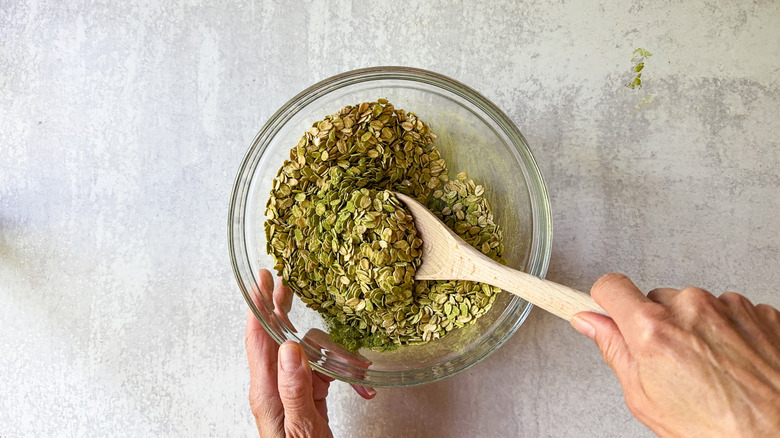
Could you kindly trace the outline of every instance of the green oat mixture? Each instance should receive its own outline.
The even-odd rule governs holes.
[[[461,172],[453,181],[448,178],[446,163],[433,143],[436,137],[427,124],[413,113],[398,109],[384,99],[345,107],[313,124],[290,151],[290,157],[278,171],[266,209],[267,252],[274,257],[274,268],[298,297],[309,307],[321,313],[329,325],[332,338],[353,352],[363,348],[386,350],[402,345],[425,343],[471,323],[490,309],[500,289],[485,284],[463,281],[414,281],[414,274],[420,263],[420,246],[412,216],[392,192],[404,193],[422,202],[462,238],[493,259],[504,262],[501,230],[495,225],[483,187]]]

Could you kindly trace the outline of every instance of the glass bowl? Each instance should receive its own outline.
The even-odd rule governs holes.
[[[543,277],[546,273],[550,256],[552,233],[550,206],[545,183],[523,136],[505,114],[483,96],[465,85],[437,73],[405,67],[375,67],[347,72],[319,82],[294,97],[273,115],[254,139],[240,166],[233,188],[229,210],[228,233],[230,255],[237,282],[249,306],[270,335],[279,343],[290,340],[301,343],[314,369],[346,382],[375,387],[396,387],[428,383],[445,378],[473,366],[498,348],[521,326],[532,306],[527,302],[504,291],[498,295],[492,309],[472,324],[423,345],[403,346],[393,351],[381,352],[363,349],[354,355],[333,343],[327,333],[328,329],[320,315],[295,298],[284,300],[257,294],[259,269],[272,269],[272,258],[267,254],[264,228],[265,208],[275,175],[301,136],[315,122],[345,106],[385,98],[397,108],[415,113],[428,124],[437,136],[435,143],[446,160],[451,179],[461,170],[486,188],[486,196],[492,207],[495,221],[503,230],[506,260],[509,266]]]

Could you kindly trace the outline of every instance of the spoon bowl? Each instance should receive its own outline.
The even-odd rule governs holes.
[[[578,312],[589,311],[606,315],[605,311],[586,293],[507,267],[491,259],[467,243],[457,235],[422,204],[407,195],[396,193],[397,197],[406,205],[413,217],[418,236],[422,241],[421,251],[422,263],[416,270],[415,280],[465,280],[486,283],[500,288],[518,296],[535,305],[568,321]]]

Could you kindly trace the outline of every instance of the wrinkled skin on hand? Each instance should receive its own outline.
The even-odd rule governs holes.
[[[326,399],[330,384],[334,379],[321,373],[312,371],[305,353],[299,344],[289,341],[280,346],[268,334],[252,312],[247,310],[245,343],[250,372],[249,402],[261,437],[332,437],[328,422]],[[273,277],[268,270],[260,270],[260,291],[266,303],[272,303],[274,312],[284,324],[295,331],[287,316],[292,302],[292,294],[289,289],[283,286],[280,279],[274,287]],[[371,399],[377,394],[372,388],[354,385],[355,390],[362,398]],[[253,296],[256,305],[260,305],[260,296]]]
[[[716,297],[703,289],[692,287],[681,289],[655,289],[645,297],[628,278],[619,274],[609,274],[597,280],[590,293],[611,317],[588,312],[578,313],[571,322],[576,329],[596,342],[605,360],[614,371],[622,387],[628,408],[643,423],[661,437],[702,437],[775,436],[780,430],[780,312],[768,305],[754,305],[742,295],[729,292]]]

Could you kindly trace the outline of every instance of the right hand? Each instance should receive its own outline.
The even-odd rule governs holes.
[[[576,329],[596,342],[605,360],[614,371],[622,387],[628,408],[642,422],[660,436],[695,437],[777,436],[780,429],[780,312],[767,305],[753,305],[744,296],[734,293],[724,293],[718,298],[700,288],[657,289],[644,296],[628,278],[619,274],[607,274],[594,284],[591,294],[611,317],[583,311],[570,321]]]

